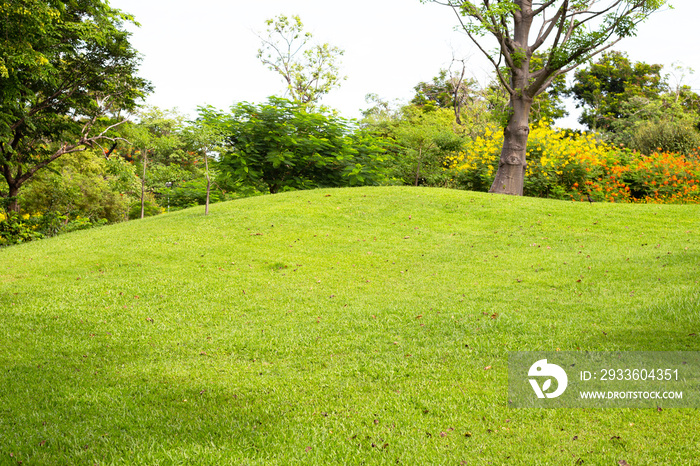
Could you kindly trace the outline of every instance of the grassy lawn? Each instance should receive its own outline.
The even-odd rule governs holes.
[[[198,208],[67,235],[0,250],[0,464],[146,464],[259,465],[278,464],[592,465],[699,464],[700,417],[694,409],[514,409],[507,406],[508,352],[535,350],[700,350],[700,208],[696,206],[589,204],[500,196],[450,190],[391,187],[304,191],[214,204],[208,217]]]

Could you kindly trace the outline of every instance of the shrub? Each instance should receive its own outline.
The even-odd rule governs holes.
[[[21,215],[10,212],[4,213],[0,212],[0,246],[12,245],[43,238],[45,236],[37,230],[37,223],[29,214]]]
[[[697,130],[689,124],[670,121],[661,121],[653,122],[649,121],[641,124],[634,134],[632,140],[632,148],[637,150],[645,154],[650,154],[656,151],[669,152],[673,152],[683,154],[688,154],[700,146],[700,135]]]
[[[160,193],[160,203],[164,204],[176,209],[191,207],[199,205],[204,205],[206,201],[206,189],[207,179],[196,179],[181,183],[171,188],[170,191],[164,191]],[[216,188],[212,182],[210,193],[210,203],[215,203],[227,200],[225,193],[221,190]]]
[[[578,183],[584,180],[586,175],[585,167],[580,160],[583,153],[593,153],[603,158],[610,148],[600,142],[591,134],[579,134],[551,128],[548,122],[542,121],[531,129],[527,150],[527,163],[524,190],[526,196],[541,197],[567,198],[567,193]],[[455,177],[465,189],[487,191],[491,186],[498,166],[503,140],[503,132],[492,128],[466,145],[467,149],[452,157],[450,166],[457,171]]]
[[[594,134],[588,133],[581,134],[549,128],[545,122],[531,128],[527,151],[527,165],[524,191],[527,196],[580,200],[587,200],[589,196],[596,201],[667,203],[700,203],[700,160],[697,147],[686,155],[671,152],[653,151],[648,156],[640,152],[602,142]],[[483,191],[488,190],[494,178],[504,137],[501,132],[489,130],[469,143],[467,149],[451,157],[447,169],[462,188]]]
[[[164,213],[165,209],[159,205],[152,196],[152,195],[148,194],[144,202],[144,216],[146,217],[158,215]],[[138,201],[131,204],[128,215],[129,220],[138,219],[141,217],[141,205],[140,201]]]

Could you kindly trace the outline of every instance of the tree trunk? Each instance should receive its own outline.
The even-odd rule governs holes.
[[[205,211],[205,215],[208,215],[209,211],[210,195],[210,178],[208,164],[208,159],[206,153],[204,156],[206,173],[207,185],[206,196]]]
[[[529,132],[529,115],[533,99],[525,96],[511,96],[511,104],[513,113],[504,131],[504,140],[498,169],[493,184],[488,192],[495,193],[522,196],[523,192],[525,172],[527,164],[526,159],[526,151]]]
[[[419,146],[419,153],[417,163],[417,167],[415,179],[415,186],[417,187],[418,185],[422,160],[422,146],[423,145]]]
[[[145,184],[147,164],[147,152],[145,148],[143,154],[143,172],[141,186],[141,213],[140,217],[142,220],[145,216]]]
[[[12,183],[13,184],[8,183],[9,188],[8,197],[9,201],[7,209],[12,212],[19,213],[20,211],[20,206],[18,200],[18,196],[21,185],[20,184]]]

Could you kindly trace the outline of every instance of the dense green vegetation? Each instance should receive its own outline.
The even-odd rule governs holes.
[[[0,410],[0,455],[7,464],[294,464],[461,464],[619,464],[692,464],[695,460],[698,435],[696,409],[529,410],[507,408],[507,354],[514,350],[699,350],[698,206],[595,204],[496,196],[454,190],[394,187],[297,191],[218,204],[206,217],[196,208],[0,250],[0,331],[2,335]]]
[[[280,15],[267,21],[258,55],[261,63],[284,79],[287,98],[272,96],[265,103],[237,102],[228,110],[201,107],[193,122],[171,110],[142,107],[130,121],[124,119],[124,111],[133,111],[153,86],[138,76],[139,57],[131,47],[125,25],[135,19],[96,0],[79,3],[2,2],[4,45],[0,58],[0,84],[3,90],[0,126],[0,247],[99,225],[146,217],[195,205],[204,205],[240,197],[310,188],[373,185],[416,185],[484,191],[492,188],[503,165],[504,149],[513,145],[506,127],[513,122],[514,94],[503,78],[528,64],[525,72],[539,82],[547,74],[546,89],[533,98],[529,113],[529,134],[538,135],[522,151],[527,160],[521,192],[529,196],[601,201],[695,203],[700,201],[700,97],[682,81],[690,71],[676,66],[672,77],[664,74],[661,65],[633,62],[622,52],[608,52],[576,71],[573,85],[567,89],[557,52],[538,50],[521,57],[507,47],[499,53],[512,58],[494,70],[493,81],[483,88],[469,76],[466,60],[453,59],[450,68],[439,70],[431,81],[418,83],[410,103],[393,105],[373,94],[360,121],[346,120],[319,101],[341,83],[341,48],[315,41],[298,16]],[[591,132],[552,129],[554,120],[566,114],[563,96],[572,96],[583,109],[581,120]],[[619,12],[616,20],[639,19],[665,3],[649,0]],[[473,38],[484,33],[478,11],[467,8],[471,2],[461,2],[464,18],[477,21],[464,25]],[[510,7],[496,11],[484,6],[495,17],[510,18]],[[574,46],[589,48],[599,41],[594,36]],[[633,29],[613,31],[623,37]]]
[[[655,409],[512,409],[507,402],[509,351],[698,351],[700,328],[699,248],[700,180],[700,97],[679,79],[672,82],[659,65],[634,62],[618,51],[593,57],[610,37],[633,35],[635,24],[666,1],[613,2],[598,30],[579,30],[600,2],[562,2],[526,51],[510,35],[557,2],[544,2],[535,14],[529,2],[445,2],[462,16],[464,31],[473,39],[489,33],[499,38],[500,52],[485,52],[494,65],[493,81],[482,88],[469,78],[464,60],[416,85],[411,102],[394,105],[373,94],[361,120],[347,120],[319,101],[342,82],[339,47],[311,41],[299,17],[281,15],[268,21],[257,58],[285,81],[286,93],[263,102],[236,102],[227,110],[201,106],[191,120],[175,111],[141,106],[152,85],[138,76],[139,55],[130,45],[126,25],[135,19],[100,0],[0,0],[0,388],[0,464],[578,464],[690,464],[696,461],[698,410],[672,409],[662,403]],[[589,132],[557,128],[553,121],[565,114],[564,95],[575,98]],[[549,50],[539,49],[553,31],[563,32],[570,20],[571,34],[559,35]],[[564,78],[569,66],[581,64],[569,89]],[[498,183],[505,177],[519,182],[516,190]],[[488,196],[488,190],[529,196]]]

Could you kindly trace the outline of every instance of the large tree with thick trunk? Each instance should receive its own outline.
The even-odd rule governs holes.
[[[666,0],[546,0],[539,2],[527,0],[422,0],[449,6],[455,11],[463,29],[494,66],[500,82],[510,96],[510,109],[504,130],[504,140],[498,169],[490,192],[522,196],[526,164],[526,149],[529,131],[529,117],[534,97],[546,90],[555,78],[570,71],[627,36],[633,35],[637,24],[666,4]],[[496,39],[496,51],[490,51],[482,38],[489,35]],[[540,66],[532,66],[531,60],[538,49],[544,58]]]

